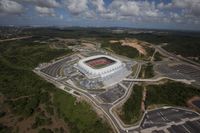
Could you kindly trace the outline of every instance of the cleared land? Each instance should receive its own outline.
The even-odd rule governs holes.
[[[139,53],[138,50],[132,47],[128,46],[122,46],[121,43],[117,43],[113,44],[108,42],[103,42],[101,46],[107,50],[115,53],[121,55],[131,58],[137,58],[139,57]]]
[[[146,60],[149,60],[149,57],[153,55],[154,51],[154,49],[145,44],[145,42],[140,41],[136,39],[122,39],[120,40],[111,40],[107,42],[103,42],[102,45],[102,47],[108,50],[124,56],[126,56],[130,58],[138,58]]]
[[[184,57],[188,57],[186,58],[192,59],[197,62],[200,62],[200,35],[199,33],[191,32],[164,32],[159,34],[155,33],[151,34],[147,33],[142,33],[133,35],[133,38],[151,43],[157,45],[162,45],[163,43],[167,43],[167,45],[163,46],[163,48],[170,52],[172,52],[178,55],[182,55]]]
[[[123,40],[118,40],[120,41],[114,40],[112,40],[109,42],[114,44],[117,43],[121,43],[122,46],[129,46],[135,48],[139,51],[140,54],[147,55],[147,53],[145,49],[141,43],[137,40],[133,39],[127,39]]]

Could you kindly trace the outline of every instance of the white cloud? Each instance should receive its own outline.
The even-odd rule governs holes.
[[[106,6],[105,0],[0,0],[0,13],[18,14],[23,11],[23,5],[25,6],[29,4],[35,6],[35,10],[39,13],[40,16],[53,16],[57,15],[57,18],[62,20],[64,15],[59,15],[59,11],[57,14],[56,12],[58,8],[65,9],[67,13],[71,15],[70,17],[74,17],[80,19],[94,19],[99,20],[112,19],[110,20],[115,21],[121,20],[131,22],[140,22],[144,23],[148,22],[163,23],[183,23],[200,24],[200,0],[172,0],[167,3],[159,0],[150,1],[146,0],[112,0],[110,4]]]
[[[58,2],[56,1],[58,0],[15,0],[23,3],[25,3],[23,2],[34,5],[35,6],[35,10],[38,12],[39,16],[54,16],[52,17],[56,16],[55,13],[55,8],[57,8],[61,7],[60,3]]]
[[[164,4],[165,3],[162,3],[158,4],[158,7],[162,12],[165,11],[165,16],[169,17],[171,19],[171,23],[175,22],[178,23],[182,23],[199,24],[200,20],[200,0],[172,0],[172,2]]]
[[[95,7],[97,11],[101,13],[106,12],[105,4],[103,0],[91,0],[91,2]]]
[[[16,0],[14,1],[20,2],[24,2],[32,4],[36,4],[34,5],[42,7],[55,8],[60,7],[60,3],[55,0]]]
[[[116,13],[114,12],[106,12],[108,13],[100,14],[100,15],[102,18],[107,19],[116,19],[117,17]]]
[[[91,1],[89,0],[64,0],[64,2],[63,2],[69,13],[75,16],[77,16],[83,18],[95,18],[96,14],[93,9],[92,11],[89,6],[90,3],[91,5]]]
[[[18,14],[22,13],[24,8],[23,7],[22,5],[14,1],[8,0],[0,0],[0,14]]]
[[[132,1],[113,1],[110,6],[110,9],[118,14],[118,15],[123,16],[138,16],[140,11],[140,9],[137,3],[138,2]]]
[[[191,15],[196,16],[200,16],[200,0],[172,0],[172,2],[171,3],[163,4],[165,3],[159,4],[158,8],[159,7],[160,9],[164,8],[163,9],[173,10],[175,9],[179,10],[183,10],[182,11],[181,13],[185,13],[182,15],[189,16],[187,15],[193,16]]]
[[[87,3],[88,5],[88,1],[86,0],[65,0],[64,3],[68,10],[68,11],[74,15],[78,15],[82,13],[87,12],[89,9]]]
[[[133,21],[141,21],[145,18],[149,18],[145,20],[150,20],[156,18],[154,17],[159,17],[163,14],[156,8],[156,6],[154,2],[142,1],[138,1],[120,0],[116,0],[111,3],[108,8],[109,8],[109,10],[112,14],[116,14],[116,19],[124,19]]]
[[[33,0],[38,6],[43,7],[55,8],[60,6],[60,4],[55,0]]]
[[[64,0],[64,4],[70,14],[72,14],[72,15],[84,18],[84,17],[89,18],[104,19],[123,20],[133,20],[142,21],[143,19],[151,21],[152,20],[150,19],[155,20],[156,17],[160,17],[162,16],[162,12],[158,11],[160,10],[156,8],[156,4],[154,2],[142,1],[119,0],[115,0],[110,3],[110,5],[105,5],[104,1],[102,0]]]
[[[44,7],[36,6],[35,9],[39,14],[41,16],[55,16],[55,13],[53,9],[51,8]]]
[[[64,17],[65,16],[61,15],[59,17],[62,21]]]
[[[193,7],[193,5],[195,5],[199,3],[200,1],[198,0],[173,0],[172,3],[172,4],[174,7],[183,8]]]

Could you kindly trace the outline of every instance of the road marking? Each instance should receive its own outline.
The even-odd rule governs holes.
[[[189,133],[191,133],[184,125],[180,125]]]

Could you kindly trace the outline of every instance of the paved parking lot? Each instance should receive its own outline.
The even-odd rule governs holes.
[[[65,63],[71,60],[71,59],[72,58],[68,57],[62,60],[57,62],[50,65],[45,68],[41,69],[41,71],[53,77],[57,77],[60,76],[60,70]]]
[[[76,73],[76,69],[73,68],[73,64],[76,63],[79,58],[76,56],[70,56],[72,57],[67,57],[63,59],[53,63],[50,65],[46,67],[41,69],[41,73],[42,72],[46,74],[55,78],[61,77],[64,76],[66,77],[72,75],[75,71]]]
[[[187,121],[186,123],[179,125],[173,125],[169,128],[167,130],[171,133],[199,133],[200,131],[200,123],[197,121]]]
[[[152,131],[152,133],[165,133],[165,131],[161,130],[156,130]]]
[[[156,66],[156,71],[157,71],[171,78],[178,79],[191,79],[187,77],[186,77],[182,74],[171,68],[167,65],[165,64],[160,64]]]
[[[108,89],[108,90],[104,92],[99,95],[98,95],[100,99],[101,99],[106,103],[112,103],[124,95],[125,91],[126,90],[119,85],[116,85],[114,86],[113,87]]]
[[[194,67],[188,65],[182,64],[178,64],[180,65],[176,65],[171,68],[178,72],[188,76],[195,80],[197,81],[195,82],[200,82],[200,70]]]
[[[155,67],[156,71],[157,71],[171,78],[178,79],[182,79],[195,80],[196,82],[196,84],[200,85],[200,70],[192,66],[185,64],[178,64],[170,66],[169,67],[170,61],[168,64],[164,63],[162,64],[160,64]]]
[[[154,127],[160,127],[165,126],[169,123],[173,122],[176,123],[180,122],[184,119],[186,118],[191,119],[197,117],[199,117],[199,115],[193,112],[180,109],[174,108],[170,107],[172,108],[161,109],[157,109],[157,110],[150,111],[147,113],[146,114],[142,122],[141,127],[142,129]]]

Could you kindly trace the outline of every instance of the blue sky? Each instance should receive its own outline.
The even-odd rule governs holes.
[[[8,25],[25,26],[29,25],[36,26],[73,26],[96,27],[125,27],[144,28],[167,29],[195,30],[200,30],[200,0],[0,0],[0,25]]]

